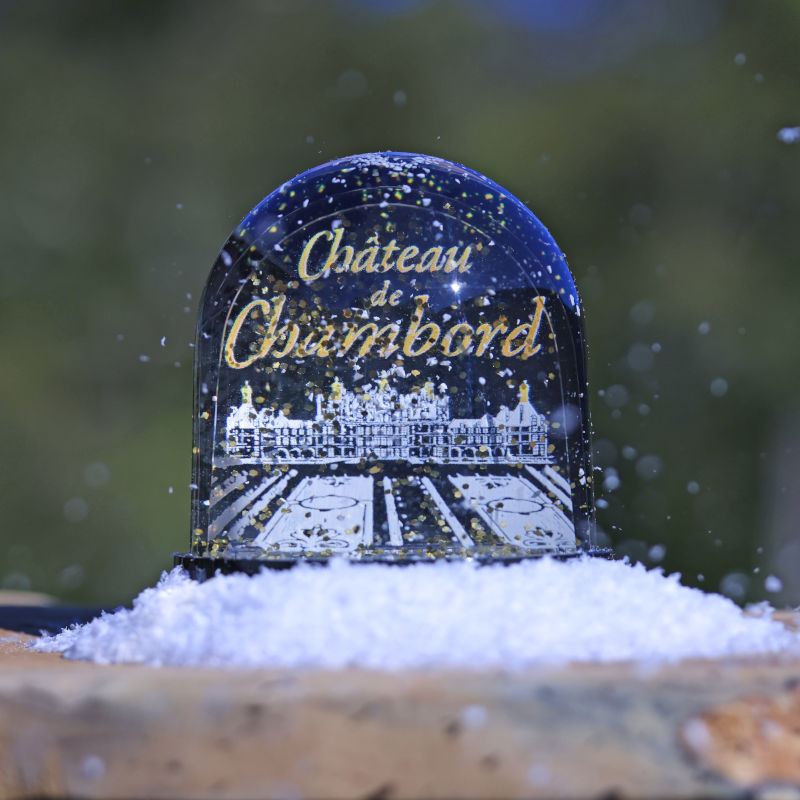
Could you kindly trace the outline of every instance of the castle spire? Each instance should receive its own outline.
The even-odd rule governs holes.
[[[424,386],[426,393],[428,398],[432,399],[434,396],[434,385],[432,381],[427,381]]]
[[[242,401],[242,405],[252,405],[252,388],[249,384],[247,380],[241,389]]]
[[[388,382],[386,377],[382,376],[379,381],[379,392],[383,393],[386,389]]]
[[[520,403],[525,403],[529,402],[529,394],[530,388],[527,380],[524,380],[519,387],[519,399]]]
[[[331,386],[331,395],[330,399],[334,402],[341,402],[342,390],[343,386],[337,377],[333,382]]]

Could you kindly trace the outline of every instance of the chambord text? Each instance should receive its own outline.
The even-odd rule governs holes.
[[[226,338],[224,349],[225,361],[230,368],[242,369],[261,359],[267,358],[344,357],[349,354],[364,357],[388,357],[400,352],[407,357],[417,357],[430,352],[440,352],[448,358],[471,352],[480,357],[498,355],[525,360],[542,350],[538,341],[543,316],[550,325],[543,296],[535,296],[528,320],[512,326],[506,317],[476,325],[461,321],[446,329],[435,322],[424,320],[429,298],[428,294],[415,297],[415,308],[407,322],[390,322],[383,324],[345,320],[338,324],[319,323],[301,326],[298,322],[282,319],[286,304],[286,295],[278,295],[271,299],[257,298],[247,303],[236,316]],[[246,332],[245,344],[239,341],[244,328]],[[493,353],[494,344],[499,352]]]

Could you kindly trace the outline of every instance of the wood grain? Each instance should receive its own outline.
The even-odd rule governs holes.
[[[723,661],[690,661],[655,669],[630,664],[582,665],[517,673],[454,671],[383,673],[360,670],[320,671],[190,669],[92,665],[24,649],[25,636],[0,631],[0,797],[246,797],[406,797],[735,797],[746,789],[799,783],[800,664],[777,658]]]

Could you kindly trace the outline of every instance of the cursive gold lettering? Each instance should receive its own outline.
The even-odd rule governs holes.
[[[352,245],[342,245],[344,229],[340,227],[333,230],[319,231],[311,236],[303,248],[298,263],[298,274],[301,279],[308,282],[329,276],[332,271],[339,273],[348,272],[384,273],[394,269],[402,273],[415,272],[467,272],[471,267],[472,246],[461,248],[454,246],[444,250],[442,246],[433,246],[422,252],[419,262],[415,260],[421,251],[417,245],[410,244],[401,249],[393,238],[386,245],[380,246],[377,232],[370,237],[366,247],[357,251]],[[314,258],[313,254],[319,252],[318,244],[324,241],[329,242],[327,255],[323,263],[321,255]],[[399,253],[395,262],[392,258]]]
[[[415,298],[417,306],[413,314],[411,323],[404,341],[403,352],[406,356],[415,357],[425,353],[437,342],[441,333],[440,327],[434,323],[420,324],[422,320],[429,297],[428,295],[421,295]],[[427,330],[427,341],[415,350],[414,345],[417,340]]]
[[[514,328],[504,341],[502,347],[502,355],[510,357],[519,355],[524,360],[537,353],[541,348],[541,344],[534,344],[538,334],[544,309],[544,297],[538,295],[534,300],[536,307],[530,322],[524,323]],[[518,346],[514,346],[514,340],[522,333],[526,334],[523,343]]]
[[[445,355],[450,356],[455,356],[465,352],[470,348],[474,333],[472,326],[466,323],[458,323],[449,329],[442,341],[442,350]],[[455,350],[451,350],[451,345],[455,336],[463,330],[465,334],[460,344]]]
[[[469,270],[472,264],[468,262],[471,251],[471,247],[467,245],[459,257],[457,247],[451,247],[446,252],[446,261],[444,268],[444,272],[454,272],[457,268],[459,272],[465,272]]]
[[[406,260],[414,258],[419,253],[419,249],[415,246],[411,245],[403,249],[398,258],[396,264],[396,269],[400,272],[409,272],[415,269],[416,265],[414,264],[406,264]]]

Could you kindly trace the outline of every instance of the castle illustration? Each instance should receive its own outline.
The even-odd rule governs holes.
[[[338,379],[334,381],[328,395],[314,394],[316,412],[313,419],[296,419],[267,407],[257,411],[253,404],[252,387],[247,383],[241,388],[242,404],[232,408],[227,418],[225,448],[230,460],[241,463],[296,463],[357,462],[363,459],[450,463],[509,463],[548,464],[553,460],[548,455],[547,421],[529,402],[529,385],[524,380],[519,388],[518,404],[512,409],[502,405],[496,416],[487,414],[477,419],[451,418],[450,399],[442,385],[437,392],[432,382],[402,395],[383,377],[361,391],[348,391]]]

